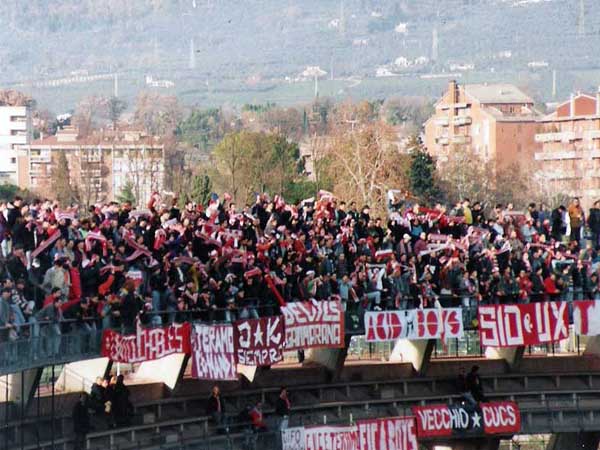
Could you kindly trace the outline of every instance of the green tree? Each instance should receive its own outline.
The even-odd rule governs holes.
[[[4,201],[4,202],[13,200],[15,196],[19,194],[19,187],[15,185],[11,184],[0,184],[0,201]]]
[[[69,164],[64,151],[59,151],[57,158],[52,167],[50,183],[51,185],[51,189],[58,202],[65,206],[79,201],[78,188],[72,184],[70,176]]]
[[[112,124],[114,130],[116,130],[118,122],[122,114],[127,108],[127,103],[123,100],[115,96],[114,96],[107,100],[107,114],[108,118]]]
[[[439,197],[439,191],[435,179],[435,162],[431,156],[419,147],[413,147],[411,154],[411,160],[409,172],[410,186],[412,194],[421,199],[429,202]]]
[[[271,172],[279,182],[278,191],[281,195],[286,195],[286,187],[290,185],[291,180],[298,175],[298,162],[300,153],[298,145],[295,143],[290,142],[284,137],[282,135],[275,137],[272,149],[272,158],[271,162],[273,171]]]
[[[131,180],[127,180],[123,186],[122,185],[121,191],[117,197],[117,200],[122,203],[128,203],[132,205],[136,205],[136,200],[134,192],[134,185]]]
[[[213,184],[211,179],[208,174],[203,174],[194,176],[192,182],[191,195],[193,200],[204,205],[208,203],[211,193],[213,189]]]

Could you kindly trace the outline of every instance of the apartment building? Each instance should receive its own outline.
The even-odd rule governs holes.
[[[554,112],[541,118],[539,122],[541,126],[540,132],[535,137],[536,141],[541,147],[535,154],[535,160],[539,162],[539,170],[537,175],[544,180],[550,193],[581,197],[582,204],[587,208],[596,200],[600,199],[600,91],[594,95],[582,93],[572,94],[570,98],[557,106]]]
[[[74,127],[64,127],[55,135],[36,140],[22,148],[27,158],[18,177],[25,182],[22,186],[41,193],[49,191],[52,181],[52,173],[57,166],[61,151],[66,156],[71,185],[77,187],[82,203],[92,204],[113,199],[120,194],[126,184],[131,183],[137,202],[143,204],[149,199],[152,192],[163,190],[165,163],[164,145],[158,137],[150,136],[139,130],[126,129],[112,130],[96,130],[91,135],[82,137]]]
[[[31,111],[29,106],[25,104],[21,105],[16,105],[0,102],[0,183],[5,183],[18,184],[18,166],[23,163],[23,159],[19,157],[19,148],[23,145],[29,144],[32,136],[32,128]]]
[[[534,154],[540,147],[535,138],[539,126],[533,100],[513,84],[474,84],[460,85],[450,80],[447,91],[435,105],[435,111],[425,124],[425,144],[430,154],[441,164],[448,160],[450,153],[460,148],[469,149],[485,161],[495,162],[497,167],[514,163],[527,164],[533,160]]]

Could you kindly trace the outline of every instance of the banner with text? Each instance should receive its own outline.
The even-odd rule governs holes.
[[[290,427],[281,431],[282,443],[282,450],[306,450],[306,441],[305,436],[304,427]]]
[[[107,357],[114,362],[133,363],[155,360],[174,353],[190,354],[190,334],[191,326],[188,322],[184,324],[174,324],[167,327],[155,328],[141,328],[138,323],[135,334],[123,335],[113,330],[103,330],[101,356]]]
[[[192,374],[194,378],[209,380],[237,380],[235,353],[233,332],[233,328],[232,324],[212,325],[194,324],[192,332],[191,351],[192,349]]]
[[[358,443],[356,427],[330,426],[313,427],[305,428],[305,450],[358,450]]]
[[[344,313],[340,301],[321,301],[319,302],[299,302],[289,303],[281,308],[285,321],[286,343],[285,350],[291,350],[314,348],[338,348],[344,346]]]
[[[510,434],[519,433],[521,426],[520,410],[515,402],[492,402],[490,403],[482,403],[477,406],[473,405],[441,405],[413,406],[412,410],[416,420],[418,438],[425,438],[456,435],[461,436],[475,436],[501,434]]]
[[[575,333],[578,335],[589,336],[593,336],[600,335],[600,301],[595,301],[592,300],[588,301],[573,301],[573,320]]]
[[[568,310],[566,302],[540,302],[540,303],[480,306],[478,310],[480,337],[481,345],[493,347],[508,347],[534,345],[559,341],[568,337]]]
[[[365,319],[366,341],[371,342],[391,341],[399,339],[419,340],[426,339],[437,339],[458,338],[462,337],[464,332],[461,308],[437,308],[433,309],[416,309],[400,311],[365,312]]]
[[[285,328],[283,316],[273,316],[256,319],[240,320],[235,322],[233,326],[234,330],[234,342],[236,358],[236,363],[250,366],[269,366],[283,360],[283,352],[285,345]]]
[[[357,429],[359,445],[359,450],[418,450],[417,438],[414,417],[394,417],[388,418],[357,421]]]

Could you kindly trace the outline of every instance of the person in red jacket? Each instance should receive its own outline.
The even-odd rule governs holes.
[[[266,431],[267,426],[264,420],[264,416],[262,410],[262,403],[258,402],[249,412],[250,420],[254,431]]]
[[[560,294],[560,290],[556,287],[556,275],[552,272],[544,281],[545,294],[549,300],[556,300]]]

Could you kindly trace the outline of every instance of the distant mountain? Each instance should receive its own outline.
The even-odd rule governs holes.
[[[533,70],[529,62],[542,63],[542,67],[569,69],[587,69],[598,67],[596,51],[600,43],[600,8],[596,8],[593,0],[68,0],[3,0],[0,4],[0,80],[4,83],[62,77],[74,73],[103,73],[115,71],[175,79],[196,79],[204,83],[248,82],[298,76],[307,66],[318,66],[337,77],[374,76],[377,67],[391,65],[400,57],[410,61],[423,56],[429,61],[420,71],[437,72],[471,64],[478,70]]]

